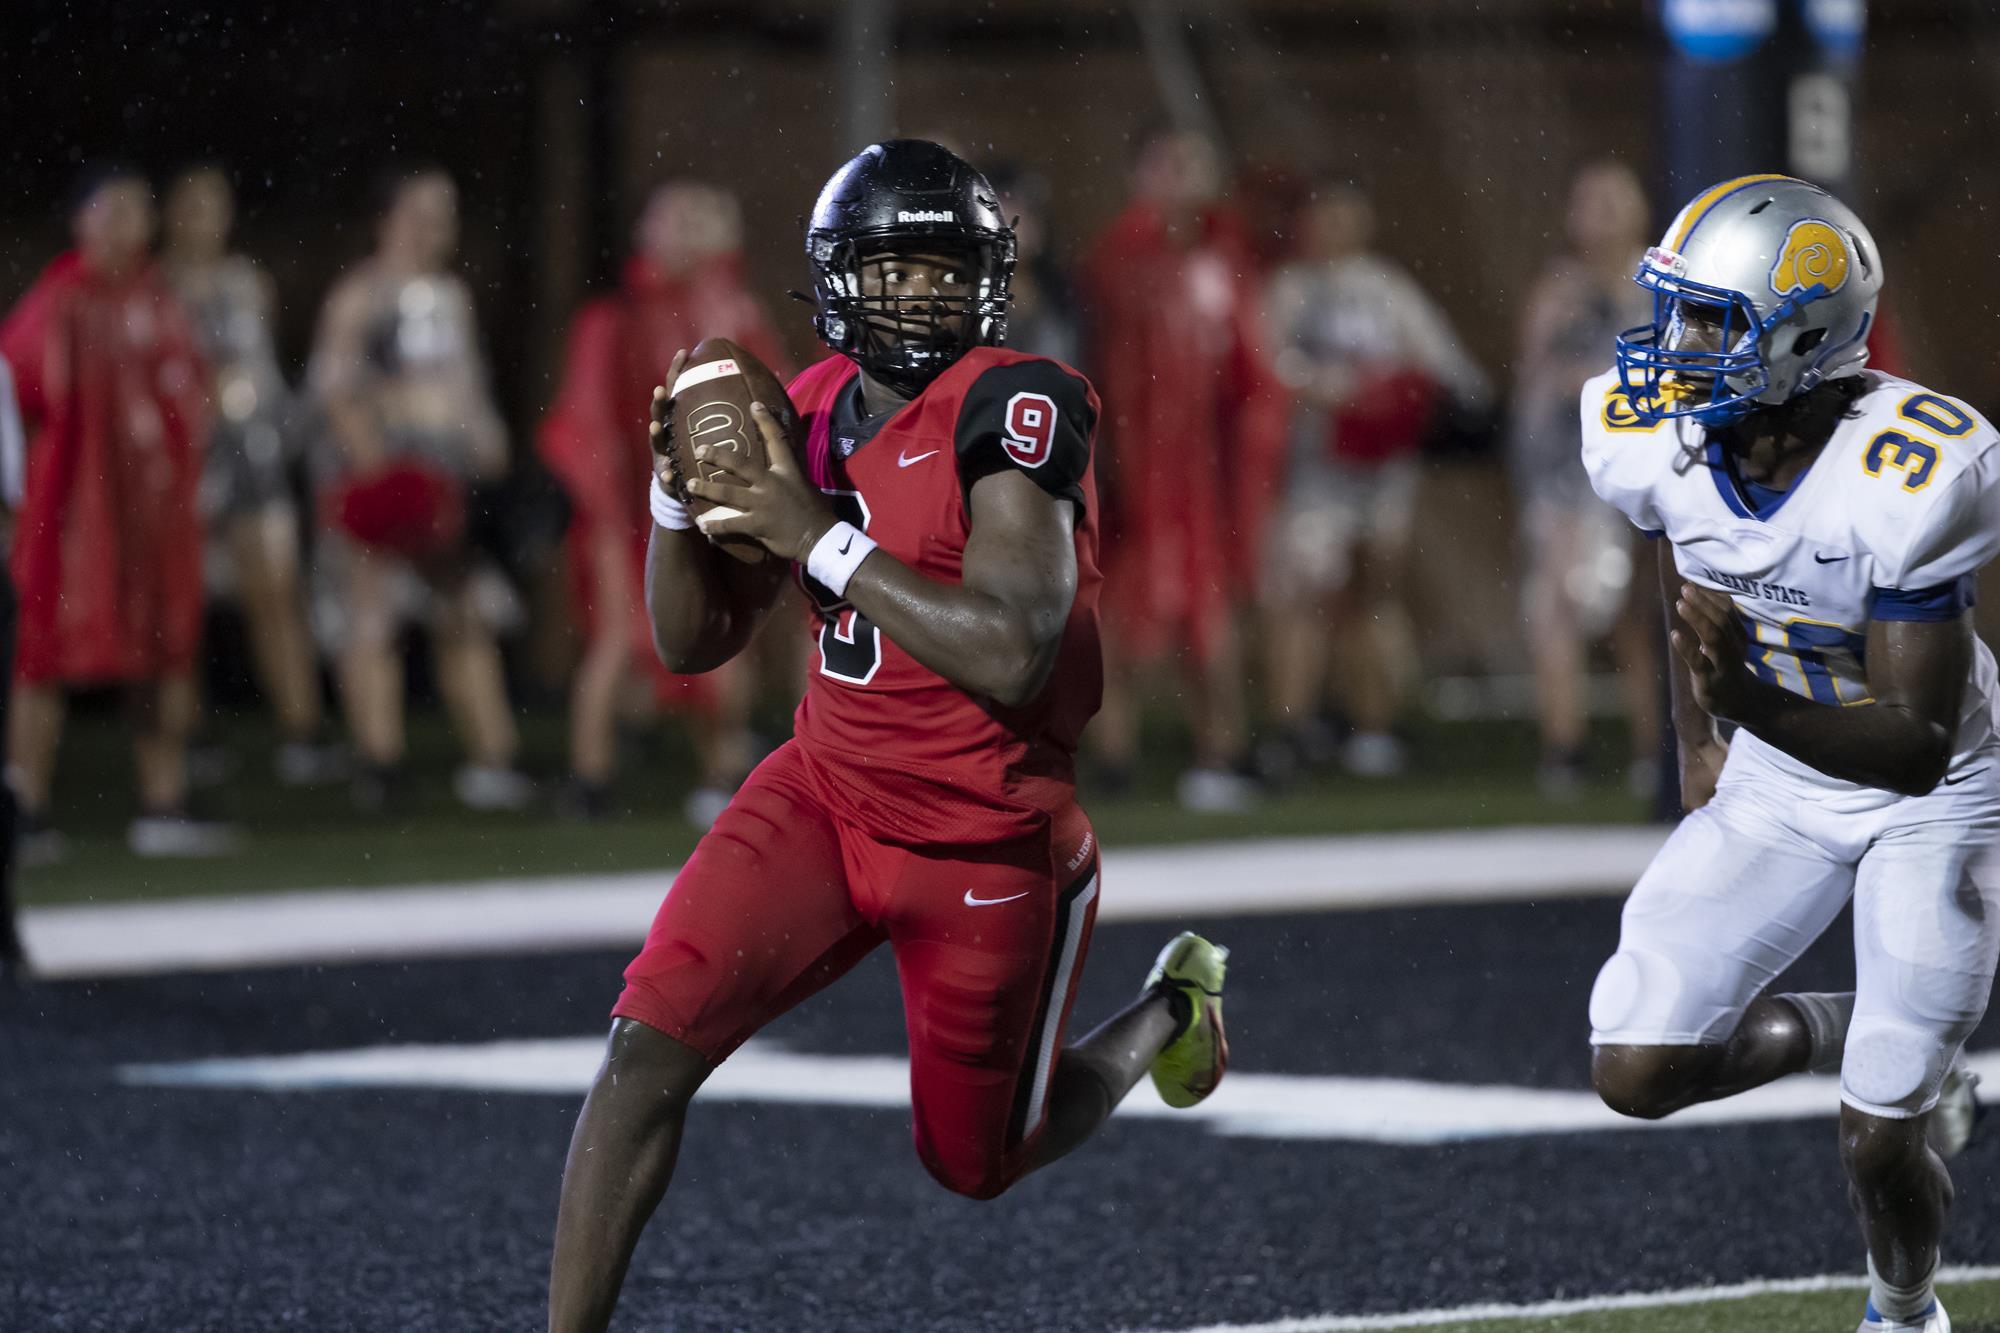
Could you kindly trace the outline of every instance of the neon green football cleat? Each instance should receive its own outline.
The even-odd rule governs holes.
[[[1169,995],[1176,1017],[1182,1021],[1178,1031],[1151,1063],[1151,1077],[1163,1101],[1179,1109],[1196,1105],[1216,1089],[1228,1065],[1228,1047],[1222,1014],[1222,995],[1228,951],[1191,932],[1182,932],[1163,949],[1141,992],[1146,995],[1157,989]]]

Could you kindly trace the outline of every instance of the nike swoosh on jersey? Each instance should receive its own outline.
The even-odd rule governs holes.
[[[977,898],[971,889],[965,891],[964,901],[967,906],[978,906],[991,905],[1013,901],[1028,896],[1028,890],[1011,896],[996,898]]]
[[[1835,556],[1827,556],[1819,553],[1815,553],[1814,558],[1816,563],[1821,564],[1833,563],[1847,560],[1851,557],[1845,555]]]
[[[898,463],[899,468],[906,468],[937,454],[940,450],[934,449],[925,453],[912,457],[899,452]]]

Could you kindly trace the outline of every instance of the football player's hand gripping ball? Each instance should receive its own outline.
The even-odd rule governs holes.
[[[804,478],[784,428],[768,408],[760,402],[752,404],[751,417],[765,446],[762,460],[731,450],[713,450],[705,445],[696,447],[693,460],[702,466],[692,471],[685,485],[691,497],[740,512],[724,517],[720,509],[699,516],[697,524],[710,541],[748,537],[781,559],[802,563],[822,536],[838,521],[827,500]]]
[[[687,349],[682,349],[673,356],[665,384],[655,386],[651,402],[650,443],[653,451],[655,471],[663,488],[677,502],[684,504],[689,499],[685,480],[694,473],[674,433],[672,416],[673,400],[669,385],[678,383],[689,354]]]

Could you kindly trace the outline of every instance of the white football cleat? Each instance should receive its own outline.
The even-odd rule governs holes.
[[[1968,1069],[1962,1054],[1955,1059],[1944,1080],[1938,1100],[1926,1123],[1925,1134],[1930,1147],[1942,1158],[1949,1159],[1960,1153],[1968,1143],[1982,1110],[1976,1095],[1981,1076]]]
[[[1952,1333],[1952,1324],[1941,1303],[1935,1300],[1926,1314],[1914,1322],[1889,1319],[1878,1314],[1870,1301],[1866,1306],[1863,1320],[1856,1333]]]

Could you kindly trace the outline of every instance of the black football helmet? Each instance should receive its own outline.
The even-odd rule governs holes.
[[[822,340],[898,393],[911,397],[974,346],[1004,343],[1016,250],[1014,234],[1000,211],[997,193],[978,171],[945,148],[924,140],[898,139],[872,145],[842,166],[822,188],[807,228],[807,252],[814,275],[815,327]],[[969,271],[970,293],[965,297],[865,295],[862,286],[862,262],[883,254],[962,254]]]

